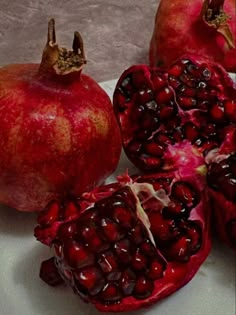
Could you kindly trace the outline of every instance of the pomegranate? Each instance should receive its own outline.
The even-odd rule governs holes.
[[[209,194],[213,207],[214,226],[217,231],[218,236],[236,251],[236,127],[227,129],[224,141],[220,148],[212,152],[207,158],[208,168],[207,178]]]
[[[184,54],[194,53],[217,62],[224,66],[227,71],[236,72],[236,5],[236,0],[200,0],[190,1],[178,0],[171,3],[167,0],[161,0],[156,15],[154,29],[150,44],[149,57],[151,66],[157,65],[162,66],[167,66],[176,59],[180,57]]]
[[[222,140],[223,130],[229,125],[236,124],[236,89],[233,82],[223,68],[218,65],[207,60],[200,60],[195,56],[184,56],[176,61],[166,70],[150,67],[146,65],[135,65],[124,71],[117,83],[113,96],[114,109],[119,122],[122,133],[124,149],[128,157],[136,166],[144,171],[151,171],[175,169],[179,169],[180,165],[189,165],[195,168],[195,160],[203,157],[212,149],[218,147]]]
[[[186,56],[179,59],[165,70],[144,65],[132,66],[122,74],[117,84],[114,94],[114,108],[122,131],[123,145],[128,158],[141,170],[152,172],[160,170],[177,170],[181,175],[192,169],[192,175],[195,182],[200,178],[195,176],[201,174],[208,180],[198,183],[204,186],[211,201],[214,223],[219,235],[226,243],[235,249],[236,235],[236,207],[235,203],[236,189],[235,161],[236,147],[236,90],[233,82],[221,66],[206,60],[200,60],[195,56]],[[207,172],[205,168],[207,164]]]
[[[50,285],[58,285],[63,281],[70,285],[77,294],[85,301],[93,303],[98,310],[112,312],[129,311],[150,305],[176,291],[192,279],[207,256],[211,245],[209,234],[209,213],[207,205],[208,199],[200,182],[205,180],[205,176],[199,176],[199,181],[194,181],[191,172],[183,174],[173,172],[133,176],[132,180],[127,174],[119,177],[117,182],[98,187],[78,198],[69,198],[51,201],[45,210],[38,215],[38,224],[35,229],[35,235],[38,240],[52,248],[53,257],[41,264],[40,277]]]
[[[63,194],[80,194],[100,183],[115,170],[118,163],[121,151],[120,131],[115,118],[111,101],[103,89],[91,78],[81,72],[86,61],[84,53],[83,42],[79,33],[75,32],[73,44],[73,50],[59,48],[56,42],[54,20],[50,19],[48,27],[48,39],[43,54],[41,64],[18,64],[8,65],[0,69],[0,123],[1,127],[0,142],[0,202],[22,211],[39,211],[51,200]]]

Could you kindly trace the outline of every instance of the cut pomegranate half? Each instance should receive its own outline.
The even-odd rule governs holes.
[[[220,145],[221,139],[220,135],[225,126],[236,122],[236,90],[233,82],[225,71],[219,66],[211,62],[199,60],[192,56],[187,56],[178,60],[165,71],[157,68],[152,68],[146,65],[140,65],[132,66],[123,73],[118,81],[114,92],[113,101],[116,114],[122,133],[124,149],[129,159],[139,168],[145,171],[156,171],[161,169],[178,168],[180,163],[175,160],[176,154],[181,148],[185,155],[185,160],[190,155],[186,152],[190,149],[193,154],[198,155],[197,151],[206,155],[212,149]],[[192,144],[191,148],[185,148],[186,143]]]
[[[115,312],[134,310],[152,304],[176,291],[190,281],[206,258],[210,250],[209,223],[209,213],[205,194],[200,185],[187,176],[180,178],[178,173],[170,173],[135,176],[131,179],[127,174],[119,178],[119,182],[97,188],[90,193],[86,193],[80,198],[52,202],[45,211],[39,215],[35,233],[36,238],[53,248],[55,266],[62,279],[71,286],[74,290],[83,300],[93,303],[98,310]],[[50,265],[53,260],[49,260],[41,267],[41,277],[50,285],[58,282],[58,275]],[[52,281],[55,274],[56,280]]]

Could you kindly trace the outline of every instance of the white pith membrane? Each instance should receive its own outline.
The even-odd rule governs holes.
[[[171,201],[170,200],[164,189],[161,189],[157,191],[155,191],[152,185],[148,183],[134,183],[130,185],[128,185],[132,191],[136,201],[137,216],[142,222],[146,228],[149,234],[150,239],[155,246],[156,248],[156,245],[152,234],[150,230],[151,224],[149,219],[145,211],[142,206],[144,204],[150,200],[152,198],[156,199],[157,202],[160,206],[160,210],[168,206]],[[149,195],[148,196],[145,200],[140,201],[138,197],[140,192],[145,192]]]

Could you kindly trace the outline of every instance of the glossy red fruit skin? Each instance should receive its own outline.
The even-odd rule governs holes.
[[[101,183],[115,170],[119,160],[121,151],[121,143],[120,134],[113,111],[112,104],[108,96],[98,83],[88,76],[78,71],[68,74],[57,74],[49,71],[43,75],[39,75],[39,64],[16,64],[6,66],[0,69],[0,123],[1,127],[0,140],[0,202],[21,211],[40,211],[50,200],[58,197],[65,193],[70,193],[78,195]]]
[[[155,288],[151,296],[142,300],[138,300],[131,296],[125,297],[121,303],[110,304],[98,303],[98,301],[91,301],[99,311],[106,312],[120,312],[137,310],[144,307],[147,307],[170,295],[188,283],[194,276],[209,254],[211,246],[210,227],[210,212],[206,205],[207,205],[208,200],[203,188],[201,191],[202,199],[200,203],[191,215],[191,220],[198,220],[202,229],[202,244],[200,250],[195,254],[191,256],[190,260],[186,263],[181,262],[169,261],[163,278],[155,281]],[[133,177],[132,179],[126,174],[118,178],[118,182],[98,187],[91,191],[83,194],[80,198],[75,201],[78,207],[78,213],[74,212],[67,217],[62,217],[54,218],[49,224],[49,217],[47,211],[39,213],[38,224],[35,229],[35,237],[40,241],[49,246],[53,246],[54,239],[58,240],[58,228],[66,222],[74,221],[97,201],[110,196],[116,191],[122,187],[140,182],[147,181],[152,177],[162,177],[166,178],[174,176],[172,172],[164,174],[138,175]],[[183,174],[184,178],[190,182],[195,182],[192,178],[185,174]],[[198,186],[203,179],[200,175],[198,179],[195,183]],[[203,212],[203,205],[205,201],[205,207]],[[70,281],[66,281],[71,285]]]
[[[210,19],[208,22],[203,11],[210,7],[209,1],[198,0],[196,1],[189,1],[179,0],[175,1],[170,4],[168,0],[161,0],[156,14],[154,28],[150,43],[149,54],[150,65],[167,66],[177,58],[186,53],[194,53],[206,58],[213,60],[223,65],[226,70],[230,72],[236,72],[236,26],[235,22],[236,18],[236,4],[235,0],[218,1],[214,1],[215,11],[217,15],[223,10],[228,18],[226,24],[219,16],[220,25]],[[227,34],[223,36],[221,33],[227,31]],[[228,31],[228,30],[230,30],[231,36]]]

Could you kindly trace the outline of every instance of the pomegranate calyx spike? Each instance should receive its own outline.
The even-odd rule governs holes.
[[[82,62],[83,60],[85,64],[86,62],[86,60],[84,51],[84,47],[83,40],[81,34],[77,31],[75,31],[74,34],[73,44],[72,47],[73,51],[76,55],[80,55],[81,59]]]
[[[56,37],[55,26],[55,22],[54,18],[51,18],[48,23],[48,35],[47,44],[52,45],[54,45],[56,42]]]
[[[51,76],[51,74],[62,75],[67,75],[76,72],[80,73],[84,64],[86,64],[86,61],[84,51],[84,47],[82,37],[78,32],[74,32],[74,38],[72,48],[74,50],[70,50],[63,47],[59,47],[56,41],[55,25],[55,21],[53,18],[49,20],[48,25],[47,43],[44,49],[41,62],[39,69],[39,75],[44,77],[48,75]]]

